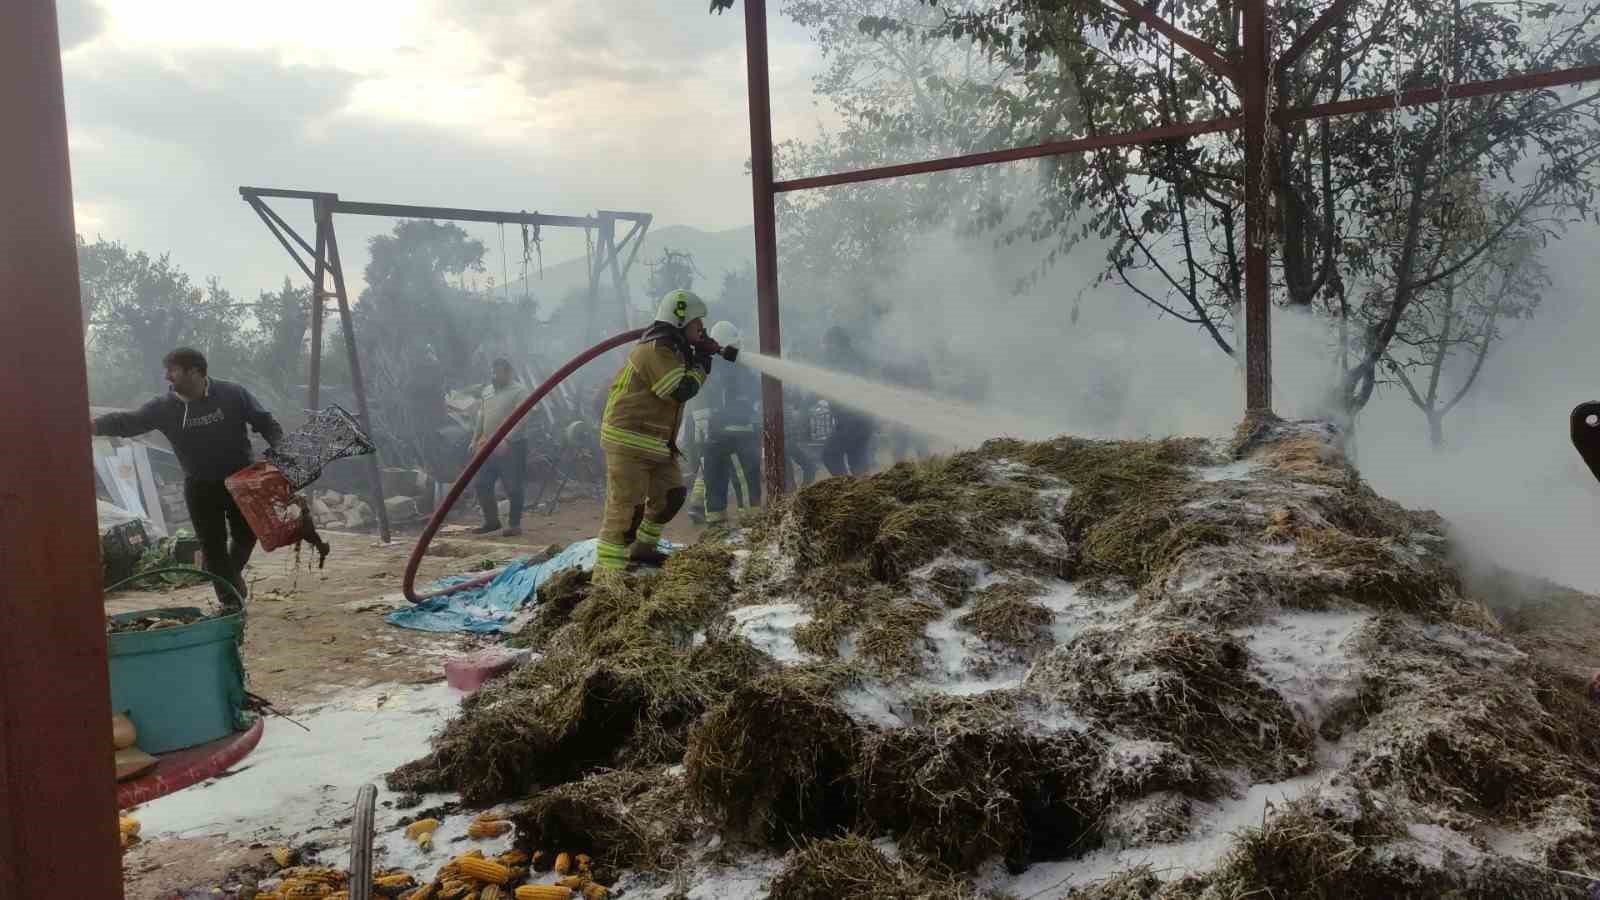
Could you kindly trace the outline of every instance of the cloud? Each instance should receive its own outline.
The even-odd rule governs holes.
[[[93,39],[101,33],[106,25],[106,14],[93,0],[57,0],[56,7],[58,19],[59,42],[63,52],[71,50]]]

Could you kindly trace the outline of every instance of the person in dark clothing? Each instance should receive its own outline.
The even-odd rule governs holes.
[[[170,390],[132,412],[108,414],[91,420],[91,430],[94,435],[129,438],[154,430],[162,433],[172,447],[185,475],[184,496],[193,527],[203,549],[205,569],[230,582],[242,597],[248,592],[241,573],[255,546],[257,539],[224,483],[227,477],[252,464],[255,458],[245,427],[252,428],[273,447],[282,439],[282,427],[248,390],[239,384],[209,378],[206,357],[192,348],[177,348],[163,359]],[[214,585],[220,603],[234,607],[235,599],[222,585]]]
[[[706,522],[713,525],[726,523],[729,491],[735,480],[734,465],[735,460],[744,476],[746,505],[750,510],[760,507],[762,494],[761,465],[762,440],[759,429],[760,380],[754,371],[738,366],[714,382],[703,394],[709,414],[707,433],[703,454],[704,475],[706,483]],[[711,339],[723,346],[739,346],[740,335],[736,327],[725,321],[716,324],[710,331]]]
[[[836,402],[830,402],[834,427],[823,447],[822,456],[824,465],[832,475],[864,475],[872,469],[871,447],[874,428],[871,417],[858,410],[851,409]],[[838,372],[869,378],[869,365],[855,348],[847,331],[835,325],[824,334],[823,351],[825,365]]]

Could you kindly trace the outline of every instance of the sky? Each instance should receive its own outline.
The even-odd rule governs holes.
[[[237,295],[275,287],[296,269],[236,191],[242,185],[331,191],[351,200],[583,214],[602,209],[650,211],[659,225],[684,224],[715,231],[750,223],[749,142],[742,13],[708,15],[705,0],[630,0],[626,4],[555,0],[285,0],[271,4],[185,0],[58,0],[78,233],[91,240],[100,235],[152,253],[166,252],[196,279],[215,274]],[[811,79],[822,59],[799,27],[773,14],[769,50],[776,140],[812,133],[823,114],[811,98]],[[344,216],[337,224],[347,266],[359,271],[366,238],[392,227],[388,220]],[[583,255],[581,232],[546,234],[545,261]],[[275,207],[310,238],[310,203],[281,201]],[[471,229],[491,248],[488,269],[499,270],[499,233],[492,225]]]

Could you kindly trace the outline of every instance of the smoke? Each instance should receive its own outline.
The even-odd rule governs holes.
[[[995,247],[988,240],[942,231],[927,234],[892,273],[860,286],[862,294],[888,299],[888,311],[856,335],[880,364],[933,358],[936,404],[853,384],[818,385],[815,372],[780,374],[777,361],[751,362],[826,395],[842,392],[892,420],[962,446],[996,433],[1068,433],[1100,437],[1137,438],[1175,434],[1228,435],[1244,409],[1243,327],[1224,336],[1238,351],[1232,358],[1198,327],[1162,313],[1123,286],[1091,286],[1104,254],[1086,244],[1022,294],[1012,288],[1039,250]],[[1434,509],[1450,522],[1459,546],[1474,563],[1505,566],[1600,594],[1600,489],[1567,440],[1567,415],[1576,403],[1600,397],[1600,372],[1592,345],[1600,330],[1600,306],[1584,304],[1581,287],[1600,275],[1600,264],[1578,249],[1598,236],[1591,230],[1572,234],[1544,251],[1555,281],[1537,318],[1515,325],[1491,356],[1474,393],[1445,419],[1446,447],[1431,448],[1425,419],[1398,387],[1383,387],[1356,421],[1351,451],[1364,477],[1382,494],[1412,507]],[[1285,417],[1328,417],[1336,373],[1331,326],[1326,320],[1277,309],[1273,322],[1274,410]]]

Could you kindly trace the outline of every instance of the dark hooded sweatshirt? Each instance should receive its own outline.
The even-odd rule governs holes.
[[[133,412],[107,414],[94,420],[96,435],[130,438],[153,430],[161,432],[171,445],[186,476],[195,480],[220,481],[254,462],[254,455],[246,430],[249,425],[272,446],[283,436],[281,426],[243,386],[213,378],[208,380],[205,397],[186,402],[173,391],[153,399]]]

